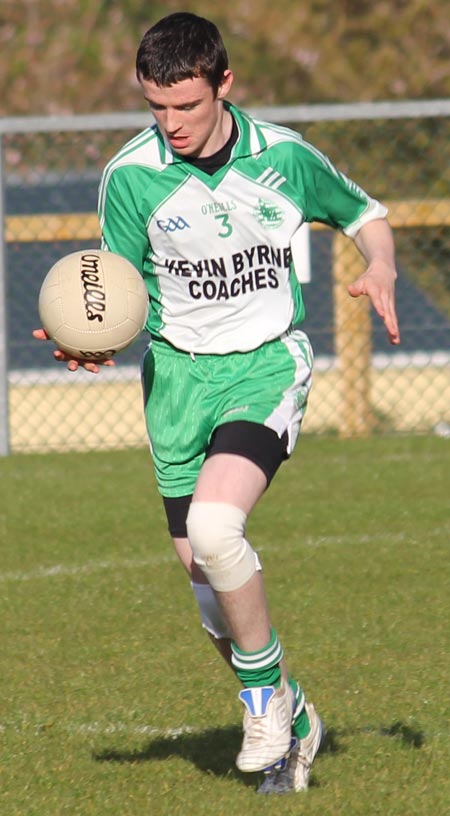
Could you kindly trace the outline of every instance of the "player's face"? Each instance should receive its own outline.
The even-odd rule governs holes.
[[[175,151],[182,156],[193,157],[205,157],[213,154],[222,148],[229,136],[229,115],[224,110],[222,103],[231,86],[233,79],[232,71],[227,71],[216,97],[211,86],[205,78],[201,77],[186,79],[168,87],[159,87],[151,80],[140,79],[146,100],[161,132],[168,140]]]

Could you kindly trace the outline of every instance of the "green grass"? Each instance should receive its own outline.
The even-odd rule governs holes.
[[[324,750],[315,764],[309,793],[276,798],[255,796],[256,776],[242,777],[233,766],[239,744],[241,715],[237,684],[200,629],[190,588],[173,555],[146,451],[14,457],[0,460],[0,506],[2,631],[0,686],[0,813],[6,816],[160,816],[237,816],[257,814],[320,816],[443,814],[450,812],[449,598],[449,500],[450,442],[436,438],[379,438],[357,441],[304,437],[291,462],[284,466],[252,517],[248,532],[263,561],[273,620],[281,636],[292,672],[301,679],[308,697],[314,701],[329,730]]]

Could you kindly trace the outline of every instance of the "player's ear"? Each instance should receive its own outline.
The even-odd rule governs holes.
[[[226,70],[223,76],[222,81],[218,89],[217,96],[218,99],[224,99],[228,94],[234,80],[234,76],[231,70]]]

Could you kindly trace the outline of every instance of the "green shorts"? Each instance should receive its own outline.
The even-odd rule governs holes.
[[[287,455],[291,453],[295,445],[305,411],[311,383],[312,351],[307,335],[298,330],[292,330],[278,339],[267,343],[251,352],[222,355],[191,355],[176,349],[164,341],[154,339],[145,353],[142,372],[146,424],[160,493],[166,497],[178,497],[192,494],[212,436],[216,428],[226,423],[241,420],[261,424],[275,431],[280,438],[287,433]]]

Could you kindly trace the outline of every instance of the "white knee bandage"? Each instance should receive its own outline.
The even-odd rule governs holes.
[[[226,592],[238,589],[250,579],[256,571],[255,555],[244,534],[245,530],[246,514],[237,507],[229,504],[216,502],[200,502],[192,501],[187,518],[187,531],[195,562],[202,570],[214,590]]]

